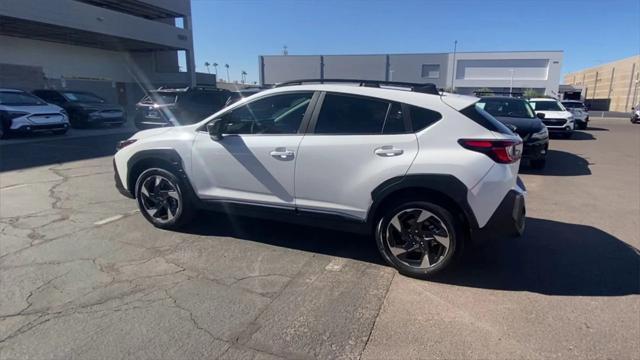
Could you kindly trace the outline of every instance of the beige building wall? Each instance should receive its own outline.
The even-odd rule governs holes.
[[[564,78],[564,84],[579,86],[583,88],[583,96],[586,102],[590,102],[593,110],[604,110],[625,112],[629,111],[631,107],[637,105],[640,101],[640,55],[638,55],[598,66],[567,74]]]

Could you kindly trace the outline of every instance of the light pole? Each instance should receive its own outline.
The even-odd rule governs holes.
[[[215,62],[211,65],[213,65],[215,74],[216,76],[216,80],[218,75],[217,69],[218,63]]]
[[[457,40],[455,40],[454,43],[453,62],[452,67],[453,67],[452,71],[451,82],[451,91],[452,93],[455,92],[455,88],[454,84],[456,65],[456,60],[457,44]]]
[[[514,68],[510,69],[510,87],[509,96],[512,97],[513,97],[513,84]]]
[[[247,72],[243,70],[241,72],[241,82],[243,85],[246,81],[246,78]]]
[[[204,64],[206,68],[208,73],[210,74],[210,67],[209,69],[210,64],[209,62],[205,62]]]
[[[230,82],[229,69],[229,64],[225,64],[224,66],[225,66],[227,74],[227,82],[231,83]]]

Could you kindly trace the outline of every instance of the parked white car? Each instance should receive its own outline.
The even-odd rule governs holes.
[[[562,103],[565,108],[572,113],[573,117],[574,115],[575,127],[578,129],[583,129],[581,130],[587,129],[589,120],[589,114],[588,110],[585,105],[581,101],[573,100],[563,100]]]
[[[47,103],[41,99],[25,91],[14,89],[0,89],[0,139],[14,133],[52,132],[56,134],[65,134],[69,127],[69,121],[66,113],[61,107]]]
[[[552,135],[553,134],[557,134],[563,137],[567,138],[571,137],[575,128],[575,120],[573,114],[566,109],[558,100],[551,98],[532,98],[529,101],[536,114],[543,114],[542,120]]]
[[[278,86],[241,100],[194,125],[145,130],[120,143],[114,160],[116,185],[120,192],[137,200],[142,215],[156,227],[172,229],[187,224],[196,209],[201,208],[354,231],[372,234],[384,259],[402,273],[417,277],[426,277],[447,268],[468,241],[486,237],[522,234],[525,223],[525,190],[517,175],[522,151],[522,139],[475,104],[479,98],[436,93],[435,88],[409,84],[410,91],[397,89],[402,84],[364,81],[359,86],[340,84],[307,84],[310,80]]]

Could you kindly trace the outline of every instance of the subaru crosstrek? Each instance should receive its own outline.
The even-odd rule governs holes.
[[[145,130],[120,143],[114,159],[116,187],[125,195],[136,199],[143,216],[156,227],[170,229],[186,225],[197,209],[214,209],[234,215],[246,215],[351,230],[372,235],[384,259],[403,274],[424,278],[448,268],[469,240],[506,235],[521,235],[525,224],[524,186],[517,177],[522,147],[521,138],[475,104],[478,98],[439,93],[413,83],[401,89],[402,84],[374,82],[332,83],[322,85],[304,81],[283,84],[243,99],[193,125]]]

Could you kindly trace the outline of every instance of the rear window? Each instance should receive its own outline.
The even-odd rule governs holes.
[[[512,136],[513,132],[490,114],[484,110],[476,103],[460,111],[464,115],[478,124],[482,126],[488,130]]]

